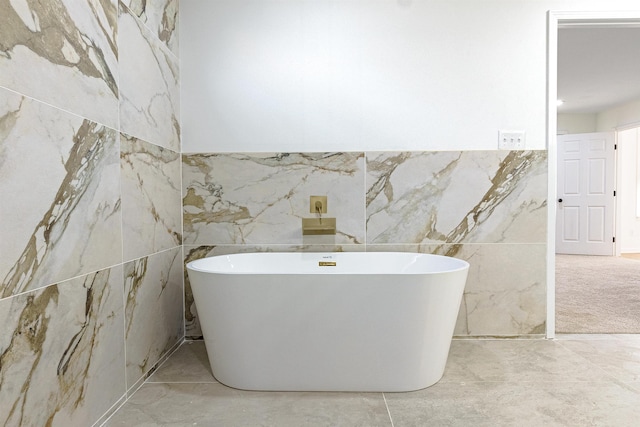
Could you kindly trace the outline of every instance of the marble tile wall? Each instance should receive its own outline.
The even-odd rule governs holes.
[[[130,64],[130,66],[120,68],[120,128],[123,132],[178,152],[180,151],[179,98],[179,61],[166,45],[156,38],[156,35],[124,6],[120,4],[121,13],[118,23],[119,38],[128,42],[119,44],[118,49],[120,63]]]
[[[121,144],[120,157],[121,165],[123,233],[124,243],[124,259],[129,260],[137,258],[181,245],[182,241],[180,170],[180,155],[173,151],[121,133],[120,140]]]
[[[547,186],[546,151],[443,151],[438,152],[281,153],[201,153],[183,154],[183,209],[185,262],[211,255],[253,251],[411,251],[457,256],[470,262],[471,268],[455,333],[461,336],[517,336],[545,334],[545,274]],[[301,236],[301,218],[313,216],[309,211],[309,195],[328,195],[328,217],[337,217],[337,236]],[[185,283],[186,336],[196,338],[202,335],[187,279]]]
[[[178,96],[177,1],[119,2],[114,0],[25,2],[0,0],[0,237],[0,425],[93,425],[125,398],[184,336],[182,264],[181,173]]]
[[[123,0],[123,4],[127,6],[131,13],[137,17],[153,34],[173,52],[175,56],[179,56],[179,27],[179,22],[178,18],[179,4],[179,0]]]
[[[131,388],[141,379],[150,373],[155,364],[165,355],[184,337],[182,301],[183,297],[182,276],[182,251],[180,246],[172,249],[129,262],[124,264],[125,314],[125,336],[127,353],[126,368],[127,387]]]
[[[334,242],[341,244],[364,242],[364,217],[362,185],[364,181],[364,153],[290,153],[284,154],[262,153],[258,154],[205,154],[183,155],[184,232],[186,244],[202,243],[213,244],[291,244],[302,243],[302,236],[300,231],[301,219],[309,216],[309,195],[331,194],[328,216],[339,217],[338,232]]]
[[[118,29],[118,7],[115,0],[107,0],[99,2],[80,1],[71,3],[60,0],[33,2],[3,0],[0,4],[0,86],[10,89],[116,129],[118,122]]]

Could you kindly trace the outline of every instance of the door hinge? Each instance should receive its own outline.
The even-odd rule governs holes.
[[[613,191],[613,196],[616,197],[616,190]]]
[[[615,237],[613,237],[613,243],[615,243]]]
[[[617,144],[614,144],[614,150],[617,150]]]

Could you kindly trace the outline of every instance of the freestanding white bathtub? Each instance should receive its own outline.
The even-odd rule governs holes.
[[[347,253],[252,253],[210,257],[188,263],[187,268],[212,371],[218,381],[231,387],[249,390],[296,391],[378,391],[397,392],[421,389],[436,383],[443,375],[469,266],[467,262],[455,258],[426,254],[400,253],[351,252]]]

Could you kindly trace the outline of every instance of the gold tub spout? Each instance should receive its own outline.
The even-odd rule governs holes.
[[[302,218],[302,235],[336,235],[336,218]]]

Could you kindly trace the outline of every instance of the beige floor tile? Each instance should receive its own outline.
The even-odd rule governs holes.
[[[440,383],[428,389],[411,393],[385,394],[390,413],[395,427],[422,426],[492,426],[544,427],[551,426],[636,426],[640,415],[640,392],[623,384],[594,382],[580,383],[578,388],[575,383],[564,383],[560,384],[547,382],[530,383],[471,382],[469,383]]]
[[[382,394],[378,393],[338,393],[252,392],[233,389],[218,383],[179,383],[151,383],[143,386],[109,421],[105,426],[194,426],[255,426],[300,427],[343,426],[347,427],[362,426],[370,427],[377,426],[391,427],[391,424]]]
[[[447,382],[474,381],[521,381],[532,382],[549,381],[553,382],[574,381],[604,381],[612,379],[609,375],[583,359],[578,365],[574,361],[576,355],[556,341],[548,340],[456,340],[452,342],[448,361],[442,381]]]
[[[617,340],[619,335],[609,334],[557,334],[555,339],[556,341],[573,340],[589,341],[592,340]]]
[[[433,387],[410,393],[342,393],[252,392],[233,389],[217,383],[211,374],[205,348],[202,342],[185,343],[105,425],[110,426],[318,426],[391,426],[390,413],[394,427],[417,426],[519,426],[636,426],[640,416],[640,335],[577,335],[560,337],[556,340],[454,340],[443,379]]]
[[[217,382],[212,374],[205,346],[203,341],[187,341],[178,348],[165,363],[161,365],[153,375],[149,378],[147,382],[202,382],[208,383],[213,382]]]
[[[561,345],[565,347],[622,382],[635,382],[640,381],[640,340],[630,337],[626,339],[591,341],[582,341],[578,340],[562,341]]]

